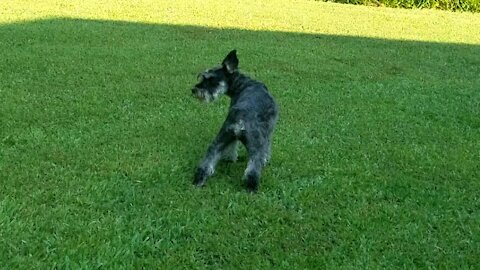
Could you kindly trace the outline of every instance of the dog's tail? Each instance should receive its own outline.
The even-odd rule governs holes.
[[[245,124],[243,120],[239,119],[241,120],[239,120],[231,125],[230,126],[230,130],[236,137],[240,137],[242,135],[246,128],[245,129]]]

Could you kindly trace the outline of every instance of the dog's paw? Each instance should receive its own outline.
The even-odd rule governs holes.
[[[250,175],[247,175],[245,180],[246,182],[246,187],[247,191],[251,193],[255,193],[258,191],[259,185],[259,178],[257,175],[253,174],[248,174]]]
[[[201,187],[205,185],[207,177],[207,174],[205,170],[201,168],[198,168],[195,173],[193,183],[196,187]]]

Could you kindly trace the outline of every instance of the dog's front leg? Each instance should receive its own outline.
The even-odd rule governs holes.
[[[227,145],[233,142],[233,137],[227,132],[222,128],[222,129],[215,139],[208,148],[207,152],[204,158],[196,170],[194,178],[193,184],[199,187],[203,186],[206,182],[207,178],[213,174],[216,166],[221,157],[222,157],[222,153]]]

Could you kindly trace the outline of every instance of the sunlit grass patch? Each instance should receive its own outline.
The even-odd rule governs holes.
[[[480,44],[480,14],[459,13],[431,10],[409,10],[346,5],[305,0],[295,1],[286,0],[276,1],[258,1],[254,0],[234,1],[213,0],[169,1],[141,0],[137,1],[117,0],[98,1],[94,0],[79,1],[47,0],[34,1],[26,0],[5,0],[0,2],[0,23],[56,17],[68,18],[110,20],[149,23],[201,26],[219,29],[239,29],[259,31],[276,31],[357,36],[389,39]]]

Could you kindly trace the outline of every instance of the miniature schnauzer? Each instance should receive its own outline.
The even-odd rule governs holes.
[[[231,98],[228,114],[218,134],[209,147],[204,158],[196,170],[193,183],[200,188],[205,184],[208,177],[212,175],[218,162],[221,158],[231,161],[236,161],[238,144],[240,142],[245,146],[249,157],[248,164],[244,174],[247,190],[253,192],[258,190],[260,175],[262,169],[270,159],[272,134],[278,117],[278,107],[274,99],[263,83],[254,80],[239,72],[238,67],[239,61],[236,54],[236,50],[232,50],[226,57],[221,64],[198,75],[198,82],[192,90],[192,94],[198,98],[207,102],[215,101],[221,94],[225,94]]]

